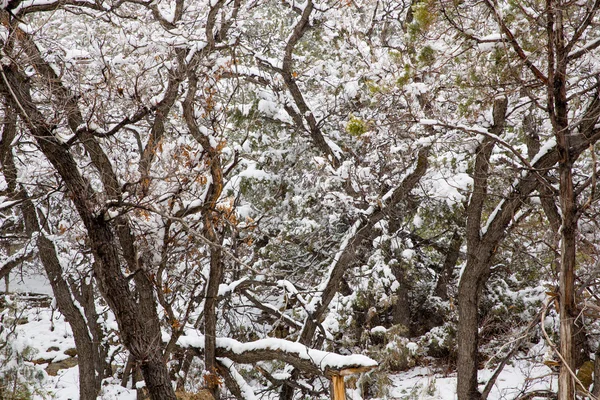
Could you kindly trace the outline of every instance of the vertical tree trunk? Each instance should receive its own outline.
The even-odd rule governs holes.
[[[478,364],[478,333],[479,323],[478,312],[479,298],[489,275],[490,264],[494,254],[494,250],[504,236],[504,232],[508,223],[503,223],[502,231],[495,231],[491,228],[482,233],[481,227],[485,201],[487,197],[489,171],[490,167],[489,162],[495,143],[491,138],[485,138],[478,147],[473,172],[473,189],[466,211],[466,217],[467,261],[459,281],[458,294],[458,309],[459,313],[457,343],[458,352],[457,357],[457,394],[459,400],[477,400],[481,398],[478,388],[477,380]],[[498,136],[503,133],[506,117],[508,102],[507,98],[499,98],[494,102],[493,113],[493,125],[490,131]]]
[[[570,400],[574,398],[575,392],[574,380],[569,370],[574,372],[575,368],[574,339],[574,322],[577,314],[574,285],[575,278],[576,250],[577,208],[573,186],[572,165],[569,153],[569,137],[566,125],[560,124],[561,129],[557,134],[557,141],[561,155],[561,160],[559,164],[560,184],[560,200],[562,215],[560,271],[559,279],[560,307],[560,352],[565,362],[561,365],[559,377],[559,400]],[[558,100],[567,96],[560,92],[556,100],[557,106],[557,115],[566,115],[566,104]]]
[[[599,345],[596,349],[595,354],[594,368],[593,379],[593,386],[592,393],[596,398],[600,398],[600,347]]]
[[[565,47],[565,40],[563,28],[562,11],[559,4],[554,4],[550,1],[551,6],[548,12],[549,28],[549,49],[551,56],[549,66],[552,87],[548,87],[549,99],[549,106],[559,154],[560,204],[562,211],[560,273],[559,278],[560,352],[564,360],[560,367],[558,400],[572,400],[575,396],[575,385],[571,371],[575,371],[573,336],[574,338],[574,321],[577,315],[574,288],[576,257],[577,208],[573,186],[571,143],[568,117],[567,84],[567,61],[568,51]],[[556,63],[552,62],[555,55]]]
[[[563,211],[563,218],[561,252],[561,261],[559,282],[560,300],[560,352],[565,362],[561,365],[559,377],[559,400],[573,400],[575,393],[574,380],[569,370],[575,371],[573,337],[574,339],[574,321],[577,315],[574,293],[574,279],[576,246],[575,237],[574,200],[571,171],[571,167],[561,167],[561,203]]]
[[[563,220],[561,232],[561,258],[559,282],[560,351],[564,361],[560,368],[559,381],[559,400],[570,400],[574,398],[575,392],[574,380],[570,371],[575,371],[574,324],[577,313],[574,288],[576,257],[576,231],[577,221],[576,217],[577,211],[573,186],[572,167],[567,150],[564,154],[565,160],[560,162],[559,168],[560,176],[560,198]],[[565,149],[568,149],[568,138],[564,131],[559,134],[561,143],[564,143]]]
[[[397,300],[392,309],[392,321],[394,325],[398,325],[402,327],[401,336],[410,337],[410,327],[411,317],[410,319],[409,289],[407,282],[406,265],[404,264],[400,264],[393,268],[392,270],[399,285],[396,291]]]
[[[217,377],[216,350],[216,308],[219,286],[222,279],[222,273],[221,254],[220,250],[213,250],[211,256],[211,261],[209,277],[207,285],[204,311],[205,325],[205,369],[207,373],[207,387],[211,392],[215,398],[219,398],[219,387]]]
[[[150,355],[147,359],[142,361],[140,368],[150,396],[151,400],[176,399],[169,374],[163,360],[162,351],[155,351],[154,354]]]
[[[457,336],[457,395],[459,400],[479,400],[482,396],[478,390],[478,337],[479,320],[478,311],[480,289],[487,278],[483,272],[487,267],[488,262],[486,258],[482,260],[477,260],[475,255],[469,254],[466,267],[460,279],[458,290],[458,310],[459,320]]]

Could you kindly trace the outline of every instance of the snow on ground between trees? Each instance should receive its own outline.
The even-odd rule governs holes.
[[[71,329],[60,313],[47,307],[27,307],[24,301],[10,299],[12,303],[21,310],[20,317],[23,323],[17,326],[9,341],[9,345],[15,354],[27,354],[20,365],[14,361],[4,366],[19,368],[26,366],[35,368],[40,378],[37,383],[33,400],[66,400],[79,398],[78,383],[79,374],[77,366],[59,370],[56,376],[50,376],[44,371],[48,364],[38,361],[44,359],[55,362],[68,358],[64,351],[75,347]],[[456,399],[456,374],[444,374],[434,368],[424,367],[416,367],[407,371],[389,375],[389,383],[385,390],[386,395],[375,399],[409,399],[452,400]],[[368,357],[357,354],[346,356],[308,348],[298,343],[274,338],[263,339],[247,343],[243,343],[230,338],[218,338],[217,347],[239,354],[246,352],[265,350],[273,350],[294,354],[303,359],[311,361],[323,371],[330,369],[341,369],[352,366],[373,366],[378,363]],[[505,367],[489,397],[490,400],[495,400],[516,398],[526,387],[528,391],[537,390],[556,389],[556,379],[550,375],[550,369],[544,365],[534,364],[525,359],[517,360],[512,364]],[[136,390],[122,387],[118,379],[109,378],[104,381],[99,399],[106,400],[136,400]],[[178,345],[202,348],[204,344],[204,336],[192,330],[188,330],[178,341]],[[358,390],[348,389],[348,398],[355,400],[362,399]],[[492,368],[479,371],[483,382],[494,373]],[[274,393],[263,396],[257,395],[257,399],[274,399]],[[547,349],[539,344],[535,350],[541,354]]]

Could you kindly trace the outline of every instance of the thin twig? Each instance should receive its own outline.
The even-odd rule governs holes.
[[[536,316],[528,325],[519,337],[503,346],[502,346],[501,350],[505,347],[511,343],[515,343],[513,347],[509,352],[502,360],[487,383],[483,391],[481,396],[481,400],[486,400],[490,392],[498,377],[507,363],[514,355],[518,349],[523,340],[528,337],[529,333],[534,326],[538,324],[538,317],[542,314],[543,310],[542,308]]]

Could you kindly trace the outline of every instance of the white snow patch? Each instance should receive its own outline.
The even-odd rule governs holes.
[[[384,334],[387,332],[387,328],[386,328],[382,326],[377,326],[375,327],[374,327],[369,331],[373,334]]]
[[[252,351],[270,350],[279,351],[292,354],[302,359],[311,361],[316,366],[323,371],[327,369],[341,369],[361,366],[370,367],[374,367],[378,365],[376,361],[366,356],[358,354],[348,355],[343,355],[310,348],[297,342],[292,342],[287,340],[274,338],[261,339],[256,341],[244,343],[230,338],[216,338],[216,347],[228,350],[236,354]],[[194,331],[187,331],[185,335],[179,338],[178,344],[184,347],[204,348],[204,336]]]

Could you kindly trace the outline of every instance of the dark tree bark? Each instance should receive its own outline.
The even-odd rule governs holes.
[[[600,102],[596,92],[589,105],[579,118],[580,122],[569,127],[567,117],[568,106],[566,92],[568,63],[586,54],[584,50],[571,52],[590,24],[600,5],[597,0],[588,10],[569,43],[565,43],[562,20],[554,20],[564,6],[551,0],[546,1],[547,44],[546,48],[548,71],[548,77],[541,72],[523,50],[491,0],[485,0],[485,4],[497,21],[507,43],[528,70],[547,90],[547,113],[552,121],[554,133],[557,139],[557,147],[538,158],[532,169],[520,179],[511,192],[500,204],[492,220],[487,223],[488,229],[479,237],[479,227],[467,228],[467,238],[469,251],[467,264],[459,285],[459,350],[457,391],[459,400],[477,399],[479,395],[477,389],[477,328],[476,322],[478,297],[477,292],[486,281],[494,251],[503,239],[513,217],[534,190],[539,190],[542,195],[550,194],[550,187],[542,172],[558,164],[561,184],[561,210],[564,214],[560,225],[567,230],[562,232],[561,267],[561,301],[566,302],[561,306],[561,338],[572,337],[573,331],[574,302],[572,286],[575,248],[574,235],[577,213],[572,209],[575,205],[572,186],[572,164],[587,147],[598,140],[599,130],[595,128],[600,114]],[[563,370],[560,391],[571,392],[563,398],[573,398],[573,386]],[[568,361],[562,369],[572,364],[572,345],[565,343],[561,353],[567,354]],[[547,207],[548,203],[544,207],[554,229],[558,226],[555,210]],[[476,245],[469,245],[469,234]],[[581,135],[571,135],[576,128]]]
[[[445,256],[443,265],[438,278],[434,292],[435,295],[446,301],[449,299],[448,290],[448,286],[452,281],[456,265],[460,256],[460,249],[463,242],[463,238],[458,231],[455,231],[452,236],[450,243]]]
[[[458,293],[458,301],[459,321],[458,326],[457,395],[460,400],[477,400],[481,397],[477,385],[478,351],[478,333],[479,323],[478,312],[479,298],[489,274],[491,260],[494,254],[495,243],[484,240],[486,236],[481,234],[482,215],[488,189],[488,180],[490,172],[489,161],[495,144],[493,139],[485,137],[477,150],[475,164],[473,171],[473,190],[466,210],[467,218],[466,227],[467,249],[467,259],[465,267],[459,282]],[[508,103],[507,98],[495,100],[493,112],[493,126],[490,131],[497,136],[503,133]]]
[[[188,73],[189,88],[184,104],[184,117],[189,131],[202,147],[207,154],[212,181],[207,191],[205,203],[202,207],[203,213],[203,235],[216,246],[210,246],[210,262],[209,277],[206,286],[204,309],[204,320],[205,350],[204,357],[206,374],[205,376],[207,387],[215,398],[219,398],[219,382],[217,378],[219,369],[216,358],[216,347],[217,325],[216,308],[218,301],[218,290],[223,278],[223,260],[221,247],[223,235],[219,233],[223,226],[222,215],[215,209],[223,189],[223,173],[219,151],[212,146],[207,136],[201,133],[194,116],[194,104],[198,80],[194,72],[191,69]]]
[[[218,380],[216,379],[219,368],[217,364],[216,345],[217,325],[216,310],[219,284],[222,280],[223,266],[222,267],[221,253],[218,249],[211,252],[211,262],[209,276],[209,280],[207,284],[204,311],[205,325],[204,323],[205,345],[205,352],[204,356],[205,364],[205,368],[208,373],[207,378],[207,387],[212,393],[215,398],[219,398],[219,389]]]
[[[119,243],[110,224],[103,211],[102,205],[98,203],[95,192],[81,174],[75,161],[65,145],[60,143],[53,135],[51,125],[47,123],[31,98],[31,91],[27,78],[20,73],[15,65],[3,67],[0,87],[5,95],[13,98],[20,116],[42,151],[64,181],[76,209],[87,231],[90,245],[95,260],[94,271],[101,291],[115,315],[119,326],[123,343],[139,362],[150,394],[153,400],[174,400],[175,396],[166,365],[162,356],[162,342],[159,319],[156,310],[151,280],[143,271],[136,271],[135,278],[137,294],[132,292],[127,278],[123,273],[119,251]]]
[[[102,350],[100,338],[92,336],[85,316],[81,314],[80,310],[76,305],[70,288],[63,276],[63,270],[53,244],[42,231],[34,204],[23,189],[17,192],[16,176],[9,166],[15,166],[11,146],[3,146],[1,155],[2,165],[10,168],[1,169],[8,184],[10,194],[22,202],[21,209],[25,223],[25,229],[27,236],[32,237],[37,234],[37,246],[39,259],[44,268],[54,294],[58,308],[72,328],[78,356],[79,382],[80,399],[85,400],[95,400],[100,390],[101,382],[105,375],[106,353]],[[17,129],[16,111],[8,105],[11,101],[7,100],[6,117],[3,128],[2,135],[3,143],[10,145],[14,140]],[[93,302],[80,304],[85,313],[95,313],[95,306]]]
[[[134,234],[126,216],[107,218],[105,201],[121,202],[121,189],[111,161],[95,136],[110,136],[127,125],[148,117],[153,117],[149,141],[140,151],[139,171],[141,178],[137,193],[145,196],[150,186],[150,170],[158,146],[165,133],[165,124],[180,92],[180,85],[188,72],[191,77],[201,58],[213,51],[217,43],[223,41],[240,8],[240,0],[234,0],[232,13],[217,24],[220,10],[226,1],[220,0],[211,5],[206,23],[206,34],[208,45],[188,62],[185,49],[176,49],[178,67],[170,72],[163,99],[152,108],[144,108],[119,123],[107,134],[88,127],[78,104],[78,97],[63,83],[53,67],[43,57],[31,36],[19,28],[17,22],[10,19],[6,23],[11,31],[11,44],[18,45],[39,77],[35,82],[52,94],[50,107],[56,106],[56,115],[64,116],[74,136],[64,144],[54,136],[52,123],[45,120],[42,112],[31,99],[32,83],[22,72],[21,66],[14,64],[3,69],[0,88],[5,96],[13,101],[18,115],[47,158],[63,180],[73,204],[85,227],[94,259],[93,268],[95,278],[102,294],[115,314],[123,343],[131,354],[132,362],[143,373],[149,395],[154,399],[175,399],[166,365],[168,356],[163,347],[153,281],[137,251]],[[214,209],[224,186],[218,150],[211,148],[208,138],[201,134],[194,122],[188,125],[192,134],[209,154],[211,173],[213,180],[207,195],[206,205],[192,212],[203,212],[205,235],[215,244],[219,244],[218,221],[221,215]],[[222,273],[221,251],[211,248],[211,271],[207,289],[206,316],[208,347],[215,337],[217,295]],[[94,191],[86,178],[80,171],[70,149],[75,141],[82,144],[102,183],[101,193]],[[166,29],[174,29],[183,12],[183,0],[176,0],[173,21],[166,21],[156,7],[149,6],[158,22]],[[77,289],[79,302],[92,303],[90,287],[71,283],[71,289]],[[89,333],[98,342],[101,337],[101,329],[92,322]],[[214,353],[209,351],[209,369],[216,371]],[[104,369],[102,358],[96,357],[96,370]],[[193,102],[197,79],[190,83]],[[86,311],[88,318],[95,321],[95,310]],[[9,176],[13,170],[6,168]]]
[[[575,280],[577,215],[578,211],[573,184],[573,164],[574,160],[571,154],[571,133],[569,128],[567,96],[567,54],[563,29],[562,12],[560,6],[554,6],[551,0],[548,13],[549,35],[549,45],[550,52],[555,47],[555,65],[549,65],[549,80],[553,83],[549,89],[549,110],[556,138],[558,152],[560,157],[558,165],[560,184],[560,190],[559,197],[562,215],[560,259],[559,292],[560,338],[560,351],[563,361],[560,366],[558,400],[569,400],[575,397],[575,384],[573,374],[575,372],[574,323],[577,313],[574,284]]]
[[[597,398],[600,397],[600,346],[596,348],[595,355],[594,367],[593,382],[592,394]]]
[[[403,336],[410,337],[411,318],[409,298],[409,286],[407,280],[408,278],[406,272],[407,266],[402,264],[395,267],[393,270],[394,275],[399,284],[399,286],[396,291],[397,300],[392,309],[392,320],[395,325],[399,325],[405,329],[401,332]]]

